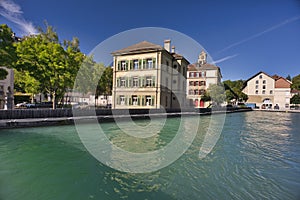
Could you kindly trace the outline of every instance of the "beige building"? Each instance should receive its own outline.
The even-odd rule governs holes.
[[[221,84],[221,79],[222,77],[221,72],[219,67],[211,64],[207,63],[207,54],[203,51],[199,54],[198,62],[193,64],[188,65],[187,78],[187,98],[191,100],[192,100],[194,106],[197,107],[206,107],[211,103],[209,102],[205,102],[202,98],[211,84]]]
[[[248,95],[247,103],[255,103],[258,107],[263,109],[268,108],[268,109],[273,108],[277,105],[279,106],[279,109],[288,109],[290,106],[291,91],[290,87],[291,83],[290,81],[282,77],[275,75],[271,76],[263,72],[259,72],[247,80],[243,89],[243,92]]]
[[[176,47],[172,47],[172,51],[170,51],[171,44],[171,40],[164,40],[164,47],[146,41],[112,52],[114,65],[113,74],[112,109],[118,109],[127,108],[134,109],[149,108],[153,109],[166,108],[179,108],[185,106],[186,102],[186,76],[187,66],[189,63],[184,57],[174,52]]]
[[[4,69],[8,72],[8,74],[4,80],[0,80],[0,109],[13,109],[14,107],[14,73],[13,69],[9,69],[4,67],[0,67]]]

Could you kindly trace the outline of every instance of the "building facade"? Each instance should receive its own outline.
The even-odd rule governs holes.
[[[175,47],[172,47],[172,53],[170,49],[171,45],[171,40],[164,40],[164,47],[146,41],[112,52],[114,65],[113,72],[112,109],[138,109],[147,108],[152,109],[169,108],[179,108],[185,106],[186,102],[186,95],[185,91],[186,85],[186,77],[187,65],[190,63],[182,56],[175,53]]]
[[[14,73],[13,69],[9,69],[4,67],[0,67],[4,69],[8,72],[8,74],[4,80],[0,80],[0,109],[13,109],[14,107]]]
[[[244,85],[243,92],[248,95],[247,103],[255,103],[257,107],[264,109],[268,109],[276,107],[282,109],[287,109],[290,107],[291,89],[290,90],[291,82],[283,77],[277,75],[271,76],[263,72],[259,72],[247,80]]]
[[[207,107],[210,103],[203,100],[203,96],[206,92],[208,88],[211,84],[221,84],[221,79],[222,77],[220,68],[217,66],[207,63],[207,54],[203,51],[199,54],[198,62],[193,64],[188,65],[187,78],[187,98],[190,99],[195,107]]]

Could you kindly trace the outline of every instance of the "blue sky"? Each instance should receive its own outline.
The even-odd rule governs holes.
[[[204,47],[221,68],[224,80],[230,79],[234,80],[241,79],[247,79],[258,72],[263,71],[271,75],[276,74],[285,77],[289,74],[293,76],[300,74],[300,0],[280,0],[226,1],[220,0],[194,1],[190,0],[182,1],[140,1],[105,1],[87,0],[83,1],[59,0],[0,0],[0,23],[7,23],[19,37],[29,32],[35,33],[35,27],[42,26],[46,19],[50,25],[55,27],[61,40],[70,39],[74,36],[79,38],[82,51],[87,54],[96,46],[108,38],[126,30],[144,27],[161,27],[178,31],[194,39]],[[197,55],[202,49],[192,55],[185,55],[192,64],[197,60]],[[149,40],[150,35],[144,34],[144,40]],[[174,45],[180,41],[172,41]]]

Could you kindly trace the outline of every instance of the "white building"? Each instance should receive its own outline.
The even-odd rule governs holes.
[[[277,75],[271,76],[263,72],[259,72],[253,76],[246,81],[243,90],[244,93],[248,95],[247,103],[254,103],[260,108],[264,109],[268,108],[272,108],[277,105],[278,105],[280,109],[288,109],[290,106],[291,91],[290,87],[292,83],[288,80],[282,77]]]
[[[0,67],[4,69],[8,72],[8,74],[4,80],[0,80],[0,109],[13,109],[14,107],[14,73],[13,69],[9,69],[5,67]]]
[[[206,102],[206,106],[205,103],[203,99],[202,98],[211,84],[221,84],[221,79],[222,77],[220,68],[217,66],[207,63],[207,54],[203,51],[199,54],[198,62],[193,64],[188,65],[187,78],[187,98],[191,100],[192,100],[194,106],[197,107],[204,107],[208,106],[210,102]]]

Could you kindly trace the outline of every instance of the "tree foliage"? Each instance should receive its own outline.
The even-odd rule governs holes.
[[[14,34],[10,28],[5,24],[1,24],[0,27],[0,66],[12,67],[12,63],[15,62],[16,58],[16,54],[14,45],[13,45],[15,41]]]
[[[225,101],[226,100],[226,96],[225,91],[223,86],[215,84],[212,84],[208,87],[207,92],[208,90],[208,95],[210,96],[212,101],[218,105],[219,105]]]
[[[0,27],[0,66],[12,67],[12,63],[15,62],[16,58],[15,48],[13,44],[15,40],[14,39],[14,34],[10,28],[5,24],[1,24]],[[1,80],[5,79],[8,74],[8,73],[4,68],[0,68],[0,80]]]
[[[226,98],[227,102],[231,101],[231,100],[235,99],[239,101],[247,101],[248,97],[245,93],[242,92],[242,89],[244,85],[244,81],[242,80],[233,81],[229,80],[227,80],[223,82],[226,90]]]
[[[106,96],[112,94],[113,76],[113,69],[110,67],[106,67],[99,81],[97,88],[97,96],[102,94]]]
[[[36,79],[31,76],[30,75],[28,71],[20,71],[14,70],[14,88],[15,92],[28,93],[33,94],[31,95],[36,94],[40,92],[40,83]]]
[[[94,94],[96,93],[96,89],[100,78],[105,68],[103,64],[96,63],[93,59],[93,56],[90,56],[86,57],[81,65],[79,70],[77,74],[76,81],[74,85],[74,89],[85,94],[89,92],[93,93]]]
[[[293,104],[300,104],[300,96],[298,94],[294,95],[290,100],[290,103]]]
[[[291,88],[293,89],[300,90],[300,74],[292,78],[292,83]]]
[[[16,43],[16,50],[18,59],[15,65],[15,68],[20,71],[25,71],[40,84],[39,86],[42,93],[49,93],[52,98],[53,104],[54,109],[57,101],[58,101],[57,97],[61,97],[65,93],[66,89],[72,87],[79,67],[84,57],[84,55],[80,52],[78,44],[78,39],[74,39],[70,42],[66,42],[64,47],[59,41],[57,33],[53,29],[52,27],[47,25],[45,32],[41,29],[39,35],[27,36],[20,42]]]

